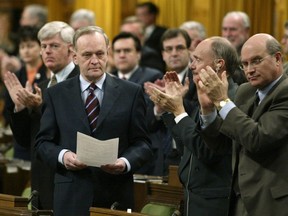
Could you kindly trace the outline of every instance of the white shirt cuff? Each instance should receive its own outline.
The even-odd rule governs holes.
[[[185,112],[183,113],[182,113],[174,118],[175,123],[177,124],[185,117],[189,115]]]
[[[129,162],[126,158],[122,157],[118,158],[121,159],[125,162],[125,163],[127,167],[127,171],[128,173],[131,169],[131,166]]]
[[[62,149],[64,150],[61,150],[58,156],[58,162],[64,165],[63,157],[66,152],[71,151],[67,149]]]

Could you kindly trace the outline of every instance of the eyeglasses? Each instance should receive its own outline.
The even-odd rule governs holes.
[[[251,60],[250,62],[246,61],[241,62],[240,66],[239,66],[241,70],[245,71],[248,70],[249,65],[251,69],[251,67],[253,68],[257,67],[261,62],[265,60],[265,58],[269,57],[270,56],[272,55],[268,55],[262,58],[260,57],[257,57]]]
[[[172,53],[173,49],[177,50],[175,51],[179,53],[180,53],[184,51],[184,50],[188,50],[186,49],[188,48],[182,45],[177,45],[179,46],[171,47],[173,46],[168,46],[164,48],[163,47],[163,51],[169,54]]]

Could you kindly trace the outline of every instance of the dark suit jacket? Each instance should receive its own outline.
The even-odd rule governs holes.
[[[153,159],[149,160],[147,164],[146,164],[140,169],[135,172],[139,174],[154,175],[163,175],[163,158],[161,149],[161,145],[163,144],[164,135],[166,134],[166,127],[160,127],[151,131],[150,131],[148,127],[149,133],[149,138],[151,139],[153,154]],[[158,79],[162,79],[163,73],[155,69],[147,67],[139,67],[133,74],[128,81],[136,83],[143,87],[145,82],[149,81],[153,83]],[[147,105],[147,117],[146,119],[149,126],[151,121],[154,121],[154,113],[153,109],[155,104],[150,100],[148,95],[145,93],[145,98]],[[112,72],[116,76],[118,76],[117,71]]]
[[[32,190],[37,190],[39,194],[37,198],[33,199],[32,202],[33,206],[39,209],[53,209],[53,201],[54,179],[54,172],[45,164],[36,157],[36,152],[34,151],[35,139],[40,127],[41,107],[39,108],[35,110],[31,110],[25,109],[21,111],[16,113],[10,111],[10,116],[11,128],[13,132],[13,135],[17,142],[27,149],[31,149],[31,186]],[[47,87],[50,80],[47,79],[38,85],[41,89],[43,95]],[[77,65],[68,76],[67,79],[71,78],[79,74],[79,68]]]
[[[196,125],[199,121],[199,104],[197,100],[193,112],[186,117],[184,117],[177,125],[174,120],[175,116],[163,115],[163,119],[167,127],[171,128],[172,134],[176,142],[178,149],[184,149],[178,171],[180,180],[184,187],[185,201],[184,205],[185,215],[194,216],[202,215],[209,216],[223,216],[227,215],[229,202],[228,200],[231,184],[231,148],[224,152],[218,153],[208,148],[201,137]],[[237,88],[237,86],[230,77],[229,82],[229,95],[231,99],[233,99]]]
[[[161,38],[164,33],[167,29],[167,28],[161,26],[157,26],[156,24],[155,28],[151,34],[150,37],[145,40],[145,45],[146,45],[152,48],[153,49],[155,49],[161,56]]]
[[[30,147],[29,149],[25,148],[22,147],[22,140],[16,140],[17,142],[14,141],[14,157],[20,159],[27,160],[31,161]],[[10,96],[8,91],[6,89],[5,98],[5,102],[4,115],[6,120],[10,125],[12,128],[11,124],[10,113],[14,113],[14,106],[15,106]],[[47,70],[46,66],[43,63],[42,65],[37,72],[37,74],[33,83],[37,83],[38,84],[42,82],[47,79],[47,78],[46,74]],[[23,66],[20,70],[16,72],[16,75],[22,86],[25,87],[26,83],[28,79],[27,76],[27,72],[25,66]]]
[[[144,45],[141,50],[141,53],[140,66],[154,68],[161,71],[163,75],[165,72],[165,63],[162,58],[162,55],[154,49],[151,48],[151,47]]]
[[[252,87],[249,83],[242,84],[238,89],[235,100],[236,107],[232,109],[224,120],[217,118],[204,132],[206,142],[212,148],[224,149],[232,143],[227,138],[224,144],[225,136],[233,139],[233,154],[232,161],[233,175],[234,179],[238,176],[239,186],[242,200],[249,215],[258,216],[262,215],[273,216],[283,216],[288,214],[287,206],[288,200],[288,174],[287,170],[288,158],[287,156],[288,152],[288,94],[288,79],[285,73],[277,84],[271,89],[253,113],[252,108],[255,96],[256,88]],[[218,142],[220,138],[223,142]]]
[[[119,157],[125,157],[130,163],[131,167],[131,171],[127,173],[119,175],[113,175],[106,173],[100,169],[95,167],[91,167],[78,171],[69,171],[63,165],[58,162],[58,155],[62,149],[68,149],[76,153],[76,139],[77,131],[91,136],[91,132],[83,101],[82,102],[79,76],[65,81],[47,89],[44,96],[43,113],[41,120],[40,130],[37,136],[36,145],[37,152],[41,158],[55,170],[54,213],[55,216],[76,215],[89,215],[89,207],[94,206],[109,208],[115,201],[119,202],[122,209],[133,208],[134,199],[133,194],[133,172],[143,165],[151,156],[150,141],[147,135],[147,128],[145,122],[145,115],[146,107],[143,92],[140,86],[133,83],[121,80],[108,74],[104,83],[104,94],[96,129],[95,138],[105,140],[119,137]]]

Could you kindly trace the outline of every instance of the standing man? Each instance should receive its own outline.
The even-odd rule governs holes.
[[[50,70],[52,78],[40,83],[39,86],[34,86],[36,92],[31,92],[22,87],[18,79],[11,73],[7,73],[4,82],[15,105],[14,109],[10,111],[11,127],[13,135],[18,143],[27,148],[31,148],[31,186],[32,190],[37,190],[39,194],[37,198],[32,200],[32,205],[38,209],[53,209],[54,172],[37,157],[34,147],[36,135],[40,128],[40,124],[42,101],[42,92],[46,91],[46,88],[60,82],[79,74],[79,69],[72,61],[73,56],[72,47],[72,42],[74,31],[69,25],[63,22],[56,21],[45,24],[38,33],[38,37],[41,47],[40,53],[45,66]]]
[[[190,114],[193,110],[193,107],[197,98],[196,88],[192,80],[192,73],[189,68],[190,58],[190,54],[189,49],[191,42],[191,40],[186,30],[176,28],[174,29],[168,29],[163,35],[161,39],[162,55],[165,62],[168,70],[176,72],[178,79],[183,85],[186,79],[190,80],[189,90],[184,97],[184,104],[186,112]],[[165,164],[164,169],[163,175],[167,175],[168,171],[169,165],[179,165],[183,149],[178,149],[175,142],[172,138],[170,129],[166,133],[166,138],[163,142],[162,149],[159,149],[158,155],[162,155]],[[149,127],[155,127],[157,124],[157,127],[164,125],[161,116],[166,111],[156,104],[154,111],[154,123]],[[162,82],[157,81],[156,83],[145,83],[145,90],[151,86],[160,89],[165,93],[165,84],[163,79]]]
[[[203,69],[199,80],[196,80],[197,90],[203,118],[202,133],[207,145],[215,149],[224,149],[231,146],[231,138],[233,147],[232,162],[233,176],[230,215],[237,216],[251,215],[255,216],[266,215],[277,215],[282,216],[287,215],[288,191],[287,193],[288,184],[287,159],[288,147],[288,92],[287,94],[288,83],[287,76],[283,72],[283,63],[281,50],[281,46],[277,40],[270,35],[266,34],[256,34],[247,40],[243,46],[241,53],[241,57],[242,67],[249,82],[242,85],[238,88],[234,104],[229,98],[227,94],[227,80],[225,72],[220,78],[209,68]]]
[[[145,32],[144,35],[145,40],[145,44],[153,49],[155,49],[161,56],[161,52],[160,41],[161,37],[167,29],[165,27],[157,25],[156,24],[157,15],[159,14],[159,9],[154,3],[150,2],[145,2],[138,4],[136,7],[136,12],[135,12],[137,17],[144,25]]]
[[[111,76],[105,72],[108,59],[109,39],[100,27],[90,26],[79,29],[74,35],[73,42],[75,53],[75,61],[80,67],[80,76],[75,77],[46,90],[44,97],[44,106],[40,130],[38,134],[35,147],[39,157],[55,171],[54,216],[89,215],[89,208],[92,206],[109,208],[116,200],[120,205],[121,209],[133,208],[134,203],[133,190],[133,173],[143,165],[152,155],[145,120],[146,104],[141,86]],[[114,164],[103,165],[99,168],[87,166],[77,159],[76,150],[76,139],[77,131],[101,140],[105,140],[119,137],[119,157]],[[95,109],[99,113],[93,113],[96,121],[89,122],[85,109],[85,102],[87,98],[95,101]]]
[[[250,35],[250,19],[248,15],[244,12],[240,11],[231,11],[226,14],[223,19],[222,24],[222,37],[224,37],[228,39],[235,48],[237,52],[239,57],[240,57],[241,50],[243,45],[249,37]],[[240,69],[238,67],[233,76],[234,81],[239,85],[245,82],[247,82],[244,72]]]
[[[167,72],[165,76],[165,84],[166,94],[156,89],[149,89],[149,93],[153,101],[164,110],[168,113],[161,115],[166,125],[171,129],[173,137],[175,140],[178,148],[184,149],[178,171],[180,180],[184,188],[184,215],[195,216],[203,215],[208,216],[220,216],[227,215],[228,211],[230,189],[231,185],[231,148],[225,151],[219,152],[209,149],[202,138],[197,127],[199,120],[199,102],[197,101],[192,113],[185,112],[183,101],[183,97],[188,89],[188,85],[182,86],[179,81],[175,72]],[[193,60],[190,65],[190,68],[193,72],[194,79],[196,79],[204,68],[210,66],[220,78],[222,74],[225,70],[229,76],[229,89],[228,93],[230,98],[234,98],[237,86],[233,81],[231,76],[236,68],[238,61],[237,54],[234,48],[228,40],[222,37],[211,37],[200,42],[193,53]]]
[[[139,61],[141,58],[141,44],[139,39],[133,33],[123,32],[114,37],[112,44],[112,48],[114,61],[116,69],[113,74],[118,77],[138,84],[143,87],[145,82],[154,82],[159,79],[162,79],[163,73],[158,70],[152,68],[140,66]],[[143,167],[136,172],[139,173],[149,175],[162,175],[163,165],[163,160],[157,157],[157,153],[163,141],[162,130],[159,131],[149,127],[149,137],[151,141],[152,145],[152,149],[154,154],[152,159]],[[153,116],[153,110],[154,104],[145,93],[148,114],[147,117],[147,122],[152,121],[149,117]]]

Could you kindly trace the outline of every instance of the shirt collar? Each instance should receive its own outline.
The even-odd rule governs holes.
[[[127,80],[131,79],[130,78],[133,74],[139,67],[139,65],[137,65],[129,72],[124,74],[120,71],[117,72],[119,78],[121,79],[125,78]]]
[[[58,83],[63,81],[66,80],[66,79],[73,70],[75,68],[75,64],[71,61],[68,65],[61,70],[56,73],[50,72],[52,73],[51,76],[52,78],[52,76],[56,76],[57,81]]]
[[[80,83],[81,91],[82,93],[89,88],[89,84],[90,86],[91,82],[89,82],[83,78],[83,77],[80,73],[79,79],[80,77]],[[106,78],[106,73],[104,73],[100,79],[95,83],[98,89],[101,89],[99,90],[103,91],[103,85]]]
[[[259,97],[260,102],[262,101],[267,94],[277,82],[281,79],[282,75],[280,77],[275,80],[266,87],[265,88],[260,90],[258,88],[257,92]]]

